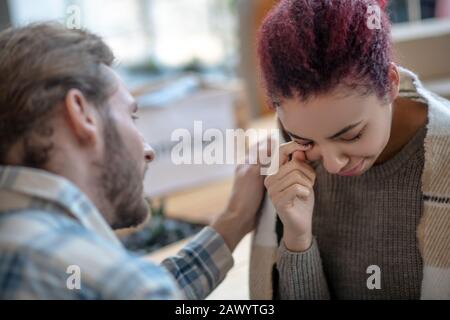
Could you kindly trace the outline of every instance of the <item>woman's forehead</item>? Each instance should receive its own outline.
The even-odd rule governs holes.
[[[284,99],[277,109],[278,116],[284,127],[289,131],[301,136],[314,135],[321,133],[328,134],[349,125],[372,118],[380,111],[380,103],[375,94],[363,96],[359,95],[350,95],[338,97],[335,95],[321,95],[310,99],[307,101],[303,101],[294,98]]]

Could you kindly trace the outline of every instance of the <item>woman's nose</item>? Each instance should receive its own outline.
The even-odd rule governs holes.
[[[342,170],[346,165],[349,162],[342,157],[339,157],[335,155],[330,155],[323,158],[323,165],[326,170],[331,174],[337,174],[342,171]]]
[[[306,153],[308,160],[312,161],[316,161],[321,160],[324,167],[328,172],[332,174],[336,174],[340,172],[348,163],[348,157],[340,154],[338,150],[336,150],[321,148],[321,149],[317,147],[312,149]]]

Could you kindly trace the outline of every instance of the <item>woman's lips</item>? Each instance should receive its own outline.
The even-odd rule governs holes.
[[[339,174],[337,175],[346,176],[355,176],[359,174],[362,168],[364,163],[364,159],[357,164],[357,165],[351,169],[344,172],[337,173]]]

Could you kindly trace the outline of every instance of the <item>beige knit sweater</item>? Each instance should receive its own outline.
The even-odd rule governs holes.
[[[432,93],[424,88],[415,74],[408,70],[400,67],[401,81],[401,91],[414,93],[428,105],[428,117],[427,134],[424,141],[425,161],[421,180],[424,205],[423,215],[417,229],[417,238],[423,263],[423,276],[421,288],[421,299],[450,299],[450,102]],[[276,212],[268,197],[266,197],[259,222],[253,239],[250,266],[250,294],[252,299],[272,299],[274,295],[272,274],[273,268],[276,263],[278,244],[276,230]]]

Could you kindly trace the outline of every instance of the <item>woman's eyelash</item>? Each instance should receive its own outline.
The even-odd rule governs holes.
[[[341,139],[345,142],[354,142],[360,139],[362,136],[364,132],[365,128],[363,128],[356,136],[350,139]],[[296,143],[304,147],[308,147],[313,145],[313,142],[301,143],[303,142],[296,141]]]
[[[353,138],[349,140],[344,140],[347,141],[351,142],[356,141],[360,139],[362,135],[360,132],[358,135]]]
[[[365,129],[364,127],[356,136],[350,139],[342,139],[346,142],[353,142],[359,140],[362,136]]]
[[[303,142],[296,141],[294,140],[297,144],[303,147],[309,147],[313,145],[313,142],[301,143]]]

